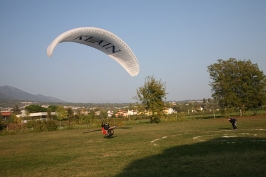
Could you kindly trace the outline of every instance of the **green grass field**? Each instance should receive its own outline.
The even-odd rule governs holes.
[[[154,124],[148,124],[130,125],[118,127],[113,138],[104,138],[100,128],[55,131],[55,132],[34,133],[0,136],[0,176],[4,177],[15,176],[27,177],[44,176],[49,176],[53,177],[62,176],[66,177],[70,176],[115,177],[134,177],[145,176],[160,177],[171,176],[175,177],[216,176],[223,177],[227,176],[244,177],[242,176],[253,177],[266,176],[266,116],[238,118],[238,130],[232,130],[231,125],[225,118],[213,119],[203,119]]]

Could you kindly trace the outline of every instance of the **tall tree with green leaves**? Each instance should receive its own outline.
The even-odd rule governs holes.
[[[145,82],[143,86],[142,86],[137,89],[137,95],[133,98],[137,100],[142,107],[149,113],[151,123],[160,119],[161,118],[159,117],[164,115],[164,107],[165,109],[164,101],[166,98],[166,83],[164,83],[160,80],[156,80],[154,76],[149,76],[145,78]]]
[[[213,81],[209,83],[212,88],[212,96],[214,99],[219,101],[219,105],[224,113],[230,108],[238,108],[241,117],[245,111],[249,109],[255,110],[265,102],[266,96],[266,78],[262,71],[259,68],[257,64],[253,64],[250,60],[238,60],[234,58],[230,58],[226,60],[219,59],[218,62],[208,66],[208,71],[212,80]]]

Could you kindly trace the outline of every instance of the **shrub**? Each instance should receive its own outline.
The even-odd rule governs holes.
[[[35,121],[29,121],[27,124],[27,128],[32,129],[33,129],[33,131],[41,132],[42,131],[53,131],[57,130],[57,126],[55,122],[56,121],[50,121],[52,120],[47,121],[43,120],[39,120]]]
[[[6,128],[6,124],[2,122],[0,122],[0,131],[4,130]]]
[[[47,124],[47,130],[50,131],[56,131],[57,130],[57,126],[55,122],[56,121],[48,121],[46,122]]]

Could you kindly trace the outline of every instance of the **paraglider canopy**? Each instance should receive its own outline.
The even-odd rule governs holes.
[[[61,42],[73,42],[86,45],[97,49],[103,52],[116,61],[132,76],[138,75],[139,71],[139,64],[136,57],[132,51],[127,44],[118,37],[112,33],[108,31],[99,28],[91,27],[83,27],[79,28],[76,28],[65,32],[61,34],[48,46],[47,51],[47,55],[50,57],[53,53],[54,48]]]

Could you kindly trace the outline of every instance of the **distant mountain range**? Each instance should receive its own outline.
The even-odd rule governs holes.
[[[47,96],[46,96],[39,94],[36,95],[28,93],[19,89],[9,86],[0,86],[0,99],[11,100],[17,100],[28,101],[45,102],[66,102],[64,101],[53,97]]]

